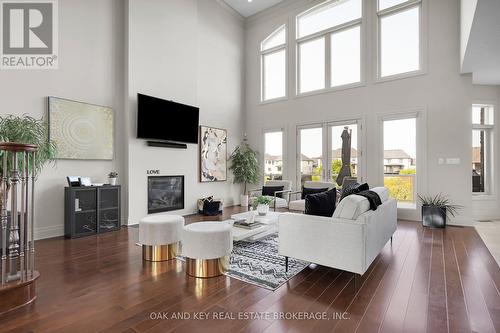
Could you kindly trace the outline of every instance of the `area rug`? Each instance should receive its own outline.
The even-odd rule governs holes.
[[[482,239],[484,243],[500,267],[500,221],[492,221],[490,222],[478,222],[475,226],[476,230]]]
[[[233,243],[233,249],[230,260],[230,268],[226,275],[258,286],[264,288],[271,290],[275,290],[285,283],[309,265],[309,263],[300,260],[289,258],[289,267],[288,272],[285,272],[285,257],[278,255],[278,234],[272,234],[258,241],[252,242],[239,241]]]

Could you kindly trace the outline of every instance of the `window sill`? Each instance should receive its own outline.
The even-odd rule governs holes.
[[[406,210],[416,210],[417,208],[417,207],[416,203],[408,203],[398,202],[397,205],[397,209]]]
[[[302,93],[297,93],[295,97],[295,98],[299,98],[312,96],[322,94],[335,92],[347,90],[366,86],[366,82],[358,82],[356,83],[343,85],[329,88],[325,88],[318,90],[311,91]]]
[[[270,104],[274,103],[288,100],[288,96],[283,96],[285,97],[281,97],[267,100],[259,102],[259,105],[263,105]]]
[[[475,201],[495,201],[497,200],[497,196],[493,194],[473,194],[472,196],[472,200]]]
[[[415,77],[421,76],[427,74],[427,71],[423,70],[417,70],[419,71],[414,71],[405,73],[390,75],[392,76],[381,77],[377,78],[374,82],[376,84],[388,82],[392,81],[397,80]]]

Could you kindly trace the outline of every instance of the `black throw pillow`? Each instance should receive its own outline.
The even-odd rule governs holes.
[[[328,191],[328,188],[307,188],[303,187],[302,190],[301,199],[305,199],[307,195],[311,194],[315,194],[324,192]]]
[[[366,191],[369,190],[369,187],[367,183],[360,184],[358,183],[354,183],[347,186],[342,191],[342,195],[340,201],[347,196],[352,194],[356,194],[362,191]]]
[[[305,199],[305,214],[310,215],[323,216],[328,217],[332,217],[336,207],[336,188],[334,188],[325,192],[307,195]]]
[[[274,196],[276,191],[282,191],[284,190],[284,186],[263,186],[262,191],[262,195],[265,196]],[[283,196],[283,193],[278,193],[276,196],[280,198],[284,197]]]

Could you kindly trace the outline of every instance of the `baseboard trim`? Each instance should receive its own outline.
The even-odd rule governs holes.
[[[64,234],[64,226],[62,225],[52,225],[54,226],[39,227],[35,227],[34,234],[35,240],[39,240],[43,239],[56,237],[63,236]]]

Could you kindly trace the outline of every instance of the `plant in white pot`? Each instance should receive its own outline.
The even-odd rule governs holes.
[[[265,216],[269,211],[270,205],[273,201],[274,200],[272,197],[268,196],[260,196],[256,197],[253,203],[254,210],[256,208],[257,211],[260,216]]]
[[[113,171],[108,174],[109,182],[109,184],[113,186],[116,185],[116,184],[118,173],[114,171]]]
[[[260,178],[260,169],[258,159],[258,152],[251,149],[251,148],[245,141],[235,148],[230,157],[231,164],[229,168],[232,172],[234,176],[234,183],[243,184],[243,193],[240,197],[240,202],[241,206],[248,206],[247,184],[255,184],[259,182]]]

